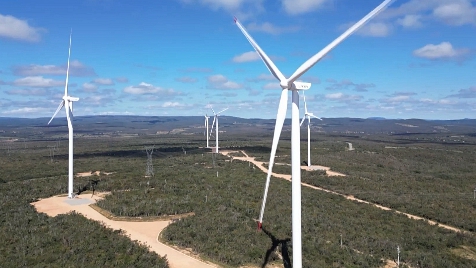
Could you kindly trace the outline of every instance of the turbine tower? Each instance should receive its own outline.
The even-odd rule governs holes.
[[[305,114],[300,124],[301,127],[303,123],[306,118],[308,119],[307,129],[308,139],[308,160],[307,164],[310,168],[311,165],[310,154],[310,124],[311,117],[313,117],[317,119],[322,120],[321,118],[317,117],[312,113],[308,112],[307,107],[305,96],[303,90],[303,97],[305,110]]]
[[[209,118],[210,118],[206,113],[205,118],[205,126],[206,130],[205,135],[207,140],[205,141],[207,141],[206,146],[206,148],[209,148],[209,138],[208,134],[209,124]]]
[[[68,198],[74,198],[73,191],[73,127],[72,123],[73,115],[73,102],[80,99],[76,97],[72,97],[68,95],[68,86],[69,72],[70,62],[71,46],[71,42],[72,30],[70,34],[68,57],[65,87],[65,92],[61,102],[54,114],[48,123],[48,126],[53,119],[62,108],[65,107],[66,116],[68,125],[69,145],[69,156],[68,160],[69,164],[68,173]]]
[[[211,108],[214,114],[214,119],[212,125],[212,127],[210,131],[210,137],[213,130],[215,123],[216,122],[215,130],[216,136],[215,134],[216,142],[215,153],[218,153],[219,151],[219,143],[218,134],[219,136],[218,120],[219,114],[220,114],[228,109],[229,108],[226,108],[221,111],[217,113],[216,114],[212,107],[211,106]]]
[[[236,18],[234,18],[235,22],[238,27],[248,40],[259,55],[270,72],[280,81],[280,85],[282,89],[277,115],[267,176],[262,205],[258,224],[258,228],[261,229],[263,216],[269,184],[277,146],[285,118],[287,109],[288,91],[292,91],[292,117],[291,152],[292,180],[292,234],[293,256],[293,268],[302,268],[301,219],[301,181],[300,158],[300,139],[299,116],[299,99],[298,90],[305,90],[310,88],[310,83],[296,82],[300,77],[318,62],[335,47],[357,30],[369,20],[390,4],[393,0],[386,0],[328,45],[301,65],[289,78],[285,78],[284,76],[266,54],[258,45]]]

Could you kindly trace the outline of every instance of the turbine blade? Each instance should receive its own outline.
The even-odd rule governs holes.
[[[224,109],[217,113],[217,115],[218,115],[223,112],[229,109],[227,108]]]
[[[283,75],[271,60],[255,41],[248,33],[244,27],[241,24],[235,17],[234,19],[236,24],[259,55],[270,72],[281,82],[286,81],[286,79]]]
[[[304,91],[303,92],[303,97],[305,109],[305,110],[306,115],[308,113],[306,101]]]
[[[304,116],[301,121],[300,124],[301,127],[303,123],[306,117],[307,116]]]
[[[72,28],[71,30],[69,42],[68,58],[67,65],[66,81],[65,83],[65,96],[69,95],[68,94],[68,86],[69,74],[70,62],[71,46],[72,32]]]
[[[258,227],[261,228],[266,203],[267,195],[273,167],[278,143],[284,122],[286,114],[287,109],[288,93],[288,89],[283,89],[282,92],[277,114],[273,139],[271,152],[270,157],[266,182],[265,186],[263,199],[260,213]]]
[[[314,118],[318,119],[322,121],[322,119],[321,118],[316,116],[312,114],[313,115],[309,115],[312,116]]]
[[[71,102],[69,103],[70,113],[70,117],[73,118],[73,102]]]
[[[212,124],[212,128],[211,126],[209,137],[211,137],[213,130],[215,124],[216,116],[214,116],[213,123]]]
[[[63,99],[62,101],[59,105],[51,119],[49,120],[48,125],[50,124],[53,119],[63,107],[65,103],[65,102]]]
[[[359,21],[356,23],[341,35],[333,41],[323,49],[309,59],[299,67],[289,79],[288,82],[290,84],[297,80],[297,79],[313,66],[319,61],[327,54],[338,45],[348,37],[356,31],[368,21],[380,12],[386,7],[394,0],[385,0],[378,6]]]

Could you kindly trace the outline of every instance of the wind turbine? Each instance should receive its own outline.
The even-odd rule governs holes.
[[[205,125],[206,131],[205,133],[207,140],[206,148],[209,148],[209,138],[208,133],[209,125],[209,121],[208,119],[210,118],[206,113],[205,118]]]
[[[292,91],[292,133],[291,137],[292,163],[292,234],[293,256],[293,268],[302,268],[301,219],[301,181],[300,158],[300,139],[299,116],[299,99],[298,90],[310,89],[310,83],[297,82],[296,80],[312,67],[334,48],[392,2],[394,0],[385,0],[377,7],[319,52],[305,62],[287,79],[283,75],[271,60],[248,33],[238,20],[234,18],[236,24],[248,40],[259,55],[270,72],[279,80],[282,90],[277,115],[268,170],[262,205],[258,224],[258,228],[261,229],[263,216],[269,184],[277,146],[285,118],[287,108],[288,90]]]
[[[68,171],[68,198],[74,198],[73,191],[73,127],[72,123],[73,111],[73,102],[80,99],[76,97],[72,97],[68,95],[68,88],[69,70],[70,64],[71,44],[71,40],[72,30],[70,34],[69,46],[67,67],[65,87],[65,93],[60,104],[52,117],[48,123],[48,126],[53,119],[64,106],[65,108],[66,116],[68,124],[69,144],[69,156],[68,160],[69,164]]]
[[[307,165],[310,166],[311,166],[310,153],[310,124],[311,117],[321,120],[322,120],[321,118],[317,117],[312,113],[308,112],[307,107],[305,96],[303,90],[303,95],[305,111],[305,114],[300,124],[301,127],[303,123],[306,118],[308,119],[307,129],[308,135],[308,160]]]
[[[212,110],[214,114],[214,121],[213,119],[212,127],[210,131],[210,137],[213,130],[215,123],[216,121],[215,133],[217,134],[215,135],[216,141],[216,146],[215,153],[217,153],[219,152],[218,139],[219,128],[218,127],[218,118],[219,114],[220,114],[228,109],[229,108],[226,108],[217,113],[215,113],[214,109],[211,107],[210,107]]]

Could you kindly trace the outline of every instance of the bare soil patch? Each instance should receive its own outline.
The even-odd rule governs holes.
[[[100,176],[101,173],[105,175],[109,175],[114,173],[116,172],[104,172],[98,171],[92,172],[94,171],[88,171],[90,172],[85,172],[77,173],[76,176],[79,177],[87,177],[95,175],[96,176]]]

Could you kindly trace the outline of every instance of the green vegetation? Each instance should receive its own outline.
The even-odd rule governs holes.
[[[349,175],[345,177],[328,177],[319,172],[302,172],[302,181],[447,224],[470,231],[466,233],[456,233],[365,204],[350,201],[342,197],[303,187],[302,197],[303,213],[303,251],[304,267],[382,267],[384,260],[395,260],[397,245],[401,248],[401,261],[411,267],[476,267],[476,246],[474,218],[476,202],[473,198],[473,176],[476,163],[474,124],[450,132],[400,133],[370,133],[357,129],[351,135],[338,129],[357,127],[364,123],[351,121],[337,126],[323,126],[327,133],[312,133],[312,162]],[[190,249],[201,256],[228,267],[247,265],[260,266],[265,263],[282,263],[292,257],[291,226],[291,183],[277,178],[272,179],[264,221],[264,231],[259,232],[256,225],[266,174],[243,162],[219,155],[214,156],[199,147],[204,145],[203,129],[181,126],[180,122],[157,119],[128,122],[103,123],[90,126],[86,118],[80,118],[77,129],[81,136],[75,139],[75,172],[101,171],[100,176],[75,178],[75,190],[90,191],[90,179],[97,182],[96,191],[112,191],[98,206],[119,217],[151,217],[194,212],[194,216],[177,220],[162,233],[161,239],[167,243]],[[35,266],[70,266],[167,267],[165,259],[130,240],[119,231],[113,231],[76,214],[61,215],[53,218],[37,213],[29,203],[37,199],[66,192],[67,140],[62,139],[52,160],[49,147],[58,144],[59,135],[65,135],[58,126],[47,130],[27,129],[28,133],[5,131],[0,142],[0,236],[4,242],[0,247],[0,262],[6,267]],[[270,135],[263,136],[259,129],[247,126],[245,135],[224,120],[223,127],[226,131],[220,144],[231,149],[242,150],[261,161],[268,162],[271,139]],[[290,159],[289,132],[284,132],[278,150],[276,162],[287,164]],[[143,146],[156,145],[153,158],[155,177],[144,178],[147,155]],[[185,130],[177,134],[154,135],[156,131],[167,131],[167,123]],[[276,164],[274,172],[290,174],[290,166]],[[301,148],[303,161],[308,153],[304,141]],[[354,151],[346,151],[346,141],[353,143]],[[425,125],[425,129],[434,130],[433,126]],[[265,124],[266,132],[270,126]],[[54,132],[56,136],[48,138]]]
[[[147,247],[132,241],[120,231],[115,231],[105,227],[97,222],[88,220],[82,216],[75,213],[66,214],[51,218],[44,214],[37,213],[35,209],[29,203],[34,201],[38,198],[42,198],[64,193],[64,187],[57,187],[60,183],[65,184],[66,177],[51,177],[51,178],[22,181],[16,181],[0,184],[0,215],[0,236],[3,242],[0,248],[0,262],[2,267],[132,267],[168,267],[166,259],[154,253],[149,251]]]

